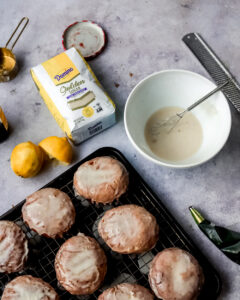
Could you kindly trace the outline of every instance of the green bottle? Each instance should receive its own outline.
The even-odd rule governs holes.
[[[189,209],[195,221],[199,227],[210,240],[228,257],[233,261],[238,264],[240,264],[240,233],[221,227],[217,226],[204,218],[195,208],[191,207],[189,207]]]

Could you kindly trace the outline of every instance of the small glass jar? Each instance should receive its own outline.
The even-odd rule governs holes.
[[[0,143],[4,141],[8,136],[8,122],[4,113],[0,105]]]

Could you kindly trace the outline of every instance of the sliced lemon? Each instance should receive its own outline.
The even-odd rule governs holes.
[[[49,158],[50,159],[55,159],[60,162],[64,164],[69,164],[72,162],[73,152],[72,147],[66,137],[62,137],[52,136],[44,139],[39,143],[39,145],[45,152]]]
[[[14,171],[16,175],[26,178],[35,176],[40,170],[42,167],[44,160],[44,154],[40,147],[36,145],[31,142],[23,142],[25,143],[18,144],[13,150],[11,156],[11,167],[13,171]]]

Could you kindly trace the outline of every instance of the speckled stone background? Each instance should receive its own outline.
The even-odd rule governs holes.
[[[238,300],[240,293],[240,267],[229,260],[208,241],[196,227],[188,211],[190,205],[197,207],[209,218],[216,223],[240,231],[240,115],[232,109],[233,124],[229,140],[221,152],[213,159],[202,166],[187,170],[177,170],[160,167],[147,160],[137,153],[129,142],[124,129],[123,112],[127,97],[133,87],[142,79],[153,72],[170,68],[181,68],[197,72],[208,77],[205,71],[183,43],[181,39],[184,34],[195,31],[201,33],[227,65],[240,82],[240,43],[239,26],[240,2],[219,0],[154,0],[150,1],[116,0],[100,1],[94,0],[64,1],[0,0],[0,24],[1,46],[3,46],[22,16],[28,16],[31,21],[14,49],[21,68],[18,76],[12,82],[0,84],[0,104],[3,108],[11,126],[11,134],[8,140],[0,145],[0,213],[4,213],[14,205],[64,171],[66,167],[45,168],[39,175],[31,179],[19,179],[10,169],[10,154],[14,146],[18,143],[29,140],[37,143],[46,136],[63,134],[44,104],[33,83],[29,72],[31,67],[46,60],[62,51],[61,38],[62,32],[69,24],[82,19],[94,20],[103,26],[107,32],[109,40],[107,47],[101,55],[90,63],[98,78],[117,105],[117,124],[113,127],[75,148],[75,162],[100,147],[112,146],[121,150],[161,199],[166,206],[190,235],[219,272],[223,280],[223,289],[219,299]]]

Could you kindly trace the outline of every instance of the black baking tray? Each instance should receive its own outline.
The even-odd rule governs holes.
[[[30,254],[26,267],[22,272],[10,274],[0,274],[0,296],[6,284],[17,276],[27,274],[41,278],[52,285],[61,297],[62,300],[87,299],[97,299],[100,293],[106,288],[113,284],[124,282],[135,282],[149,288],[147,271],[149,270],[149,264],[153,256],[163,249],[171,247],[177,247],[189,251],[199,262],[203,269],[205,279],[205,283],[201,293],[198,299],[205,300],[209,299],[213,300],[217,298],[221,290],[221,279],[216,271],[178,223],[167,210],[158,198],[122,154],[117,149],[106,147],[96,151],[44,186],[57,188],[67,193],[71,198],[76,209],[76,221],[71,230],[60,239],[50,239],[40,236],[28,228],[23,222],[21,215],[21,209],[25,200],[0,217],[1,220],[10,220],[16,222],[23,230],[26,234],[29,241]],[[108,259],[108,271],[103,286],[93,294],[89,296],[72,296],[58,285],[54,268],[54,262],[55,256],[59,248],[65,240],[77,234],[78,232],[82,232],[97,239],[104,249]],[[131,203],[136,204],[144,207],[156,217],[160,228],[159,240],[154,249],[147,253],[140,255],[122,255],[115,253],[108,248],[99,237],[97,231],[97,221],[104,212],[111,207]],[[123,163],[129,172],[130,180],[129,188],[126,194],[121,197],[118,202],[106,206],[90,204],[88,201],[80,200],[75,197],[73,189],[73,174],[82,163],[97,156],[111,156]]]

